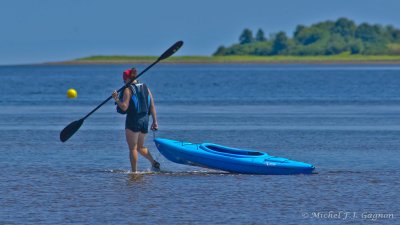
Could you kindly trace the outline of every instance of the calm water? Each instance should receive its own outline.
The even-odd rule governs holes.
[[[129,65],[97,65],[93,66],[26,66],[0,67],[0,224],[370,224],[400,224],[400,198],[398,192],[400,188],[400,66],[342,66],[206,65],[159,65],[144,75],[142,80],[148,84],[155,96],[159,117],[160,130],[156,135],[160,137],[195,142],[210,142],[241,148],[259,149],[270,154],[315,164],[318,174],[306,176],[259,176],[230,174],[175,164],[166,160],[157,151],[149,136],[145,143],[161,163],[162,173],[150,175],[150,165],[142,156],[139,160],[140,175],[129,174],[128,150],[124,138],[124,117],[114,112],[114,106],[111,101],[86,120],[80,130],[66,143],[59,142],[59,132],[69,123],[82,117],[123,84],[120,73]],[[70,100],[65,97],[67,89],[72,87],[78,91],[78,99]]]

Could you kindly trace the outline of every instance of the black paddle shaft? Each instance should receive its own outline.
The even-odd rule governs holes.
[[[130,85],[133,81],[137,79],[148,70],[160,61],[160,59],[158,59],[154,62],[144,70],[137,75],[136,78],[130,78],[132,79],[119,89],[117,91],[118,93],[123,90]],[[111,94],[108,98],[101,103],[84,117],[81,119],[84,120],[96,111],[102,106],[109,101],[112,97],[112,95]]]
[[[99,105],[90,112],[84,117],[67,125],[60,133],[60,140],[63,142],[67,141],[81,126],[86,118],[87,118],[112,98],[112,95],[111,95]],[[138,78],[148,70],[160,61],[165,59],[171,56],[172,55],[182,47],[183,43],[183,41],[178,41],[168,49],[154,62],[146,68],[134,78],[132,78],[123,86],[116,92],[121,92],[124,88],[129,86],[134,80]]]
[[[172,55],[182,47],[183,43],[183,41],[178,41],[168,49],[154,62],[137,75],[135,78],[131,78],[131,80],[126,84],[116,91],[118,92],[122,91],[122,90],[130,85],[133,81],[137,79],[148,70],[151,68],[160,61],[169,57]],[[111,95],[99,105],[90,112],[84,117],[81,119],[84,120],[96,111],[103,105],[107,102],[112,98],[112,95]]]

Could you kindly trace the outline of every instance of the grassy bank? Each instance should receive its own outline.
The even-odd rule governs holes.
[[[164,63],[189,64],[208,64],[231,63],[256,63],[275,64],[298,63],[314,63],[318,64],[331,63],[335,64],[346,63],[352,64],[363,63],[383,63],[400,64],[400,55],[357,55],[341,54],[343,55],[323,56],[181,56],[171,57],[164,61]],[[70,61],[55,63],[56,64],[102,64],[149,63],[155,61],[158,57],[150,56],[94,56],[90,57],[82,58]]]

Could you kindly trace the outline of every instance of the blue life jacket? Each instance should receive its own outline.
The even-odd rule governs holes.
[[[139,114],[150,114],[151,98],[149,94],[149,91],[146,85],[142,83],[138,83],[136,84],[132,84],[128,87],[131,92],[132,96],[130,100],[128,110],[124,111],[120,108],[117,106],[116,108],[118,113],[131,115],[132,114],[138,115]],[[119,97],[120,101],[123,101],[123,94],[124,90],[119,93]]]

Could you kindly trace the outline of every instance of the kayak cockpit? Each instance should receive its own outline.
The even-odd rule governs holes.
[[[259,151],[247,150],[232,148],[227,147],[219,145],[209,143],[205,143],[200,145],[200,148],[206,151],[216,154],[220,154],[232,156],[236,157],[240,157],[259,156],[263,156],[268,154],[260,152]]]

